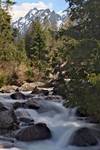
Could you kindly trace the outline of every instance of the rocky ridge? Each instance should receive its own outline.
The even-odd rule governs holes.
[[[30,26],[32,22],[36,20],[37,19],[39,20],[41,24],[42,24],[46,27],[48,27],[48,25],[52,27],[54,29],[56,29],[60,27],[67,19],[67,12],[56,13],[54,10],[52,11],[49,9],[43,9],[39,10],[36,8],[34,8],[30,10],[25,16],[20,18],[16,21],[12,23],[13,27],[18,29],[19,31],[22,35],[25,34],[25,33]]]

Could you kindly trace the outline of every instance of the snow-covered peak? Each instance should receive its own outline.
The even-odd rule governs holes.
[[[33,21],[34,21],[38,18],[41,23],[45,25],[46,25],[47,22],[51,27],[55,28],[53,29],[58,28],[64,23],[64,21],[67,17],[67,13],[65,12],[56,13],[54,10],[52,11],[49,9],[42,9],[38,10],[37,8],[34,8],[30,10],[25,16],[20,18],[15,22],[13,22],[13,26],[14,28],[18,28],[20,33],[23,34],[25,33]]]

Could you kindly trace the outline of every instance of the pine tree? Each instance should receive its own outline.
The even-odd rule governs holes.
[[[16,3],[12,0],[6,0],[5,4],[6,6],[6,10],[9,10],[10,6],[14,5]]]
[[[75,21],[74,28],[72,28],[71,32],[73,32],[73,34],[74,34],[76,38],[89,38],[96,39],[100,40],[100,0],[67,0],[65,1],[69,2],[69,16],[72,21]]]
[[[66,64],[65,69],[67,76],[67,77],[71,79],[71,81],[67,84],[66,89],[68,94],[67,97],[69,99],[69,103],[73,106],[77,106],[81,108],[81,112],[86,113],[92,117],[94,116],[96,119],[100,121],[100,108],[99,110],[100,102],[99,103],[100,96],[99,92],[100,86],[100,1],[98,0],[65,0],[70,3],[69,4],[69,15],[70,19],[74,22],[74,24],[66,30],[66,35],[68,35],[66,41],[65,41],[62,49],[64,49],[65,58],[69,59],[68,60]]]
[[[46,45],[46,39],[45,34],[41,25],[39,21],[37,20],[34,22],[33,22],[29,30],[26,35],[25,40],[26,51],[28,58],[32,60],[34,63],[35,61],[37,65],[41,68],[41,67],[46,61],[47,54]]]
[[[7,11],[8,11],[9,7],[15,4],[15,1],[13,0],[8,0],[4,1],[0,0],[0,9],[2,7],[2,3],[4,5]]]
[[[11,60],[15,58],[14,56],[15,56],[16,49],[14,45],[12,31],[10,23],[10,16],[2,9],[0,9],[0,60],[6,60],[4,61],[8,60]]]

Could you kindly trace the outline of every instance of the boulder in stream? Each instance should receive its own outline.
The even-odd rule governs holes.
[[[1,111],[0,114],[0,129],[13,129],[16,125],[17,127],[17,121],[16,116],[14,112],[15,111],[9,110],[4,110],[6,111]]]
[[[34,87],[31,94],[40,94],[40,91],[37,86],[35,87]]]
[[[81,118],[85,117],[89,117],[88,116],[87,114],[82,112],[80,108],[77,108],[76,112],[75,113],[76,116],[79,117],[83,117]]]
[[[39,103],[37,101],[32,98],[28,99],[27,101],[23,102],[15,102],[13,105],[13,109],[23,108],[26,109],[39,109],[40,107]]]
[[[25,117],[20,117],[19,120],[21,122],[23,122],[27,124],[25,125],[34,124],[34,120],[30,118]]]
[[[26,96],[22,93],[18,90],[20,89],[16,89],[15,93],[11,94],[10,96],[11,98],[16,100],[21,99],[26,99]]]
[[[49,95],[49,91],[45,89],[43,89],[42,88],[41,93],[46,96]]]
[[[28,107],[26,108],[33,109],[39,109],[40,107],[39,103],[33,99],[32,98],[28,99],[25,103],[25,105]]]
[[[19,108],[26,108],[25,102],[16,102],[14,103],[13,104],[13,109],[15,110]]]
[[[77,146],[81,147],[94,146],[98,144],[97,138],[95,136],[92,131],[93,130],[86,127],[81,127],[83,128],[80,128],[77,130],[75,132],[72,136],[69,143],[71,145]]]
[[[0,102],[0,111],[4,111],[8,109],[3,105],[4,104]]]
[[[29,126],[21,129],[16,133],[15,137],[17,140],[24,141],[30,141],[39,140],[43,140],[51,138],[51,132],[49,128],[48,128],[46,124],[42,123],[37,123],[39,124],[31,125]]]

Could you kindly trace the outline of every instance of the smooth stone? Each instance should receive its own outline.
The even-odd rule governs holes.
[[[51,138],[51,132],[49,128],[48,128],[46,124],[42,123],[39,123],[35,125],[30,125],[29,127],[21,128],[23,129],[19,130],[15,136],[16,139],[20,141],[30,141],[39,140],[43,140]]]
[[[12,129],[17,123],[17,119],[15,114],[13,110],[7,110],[5,111],[1,111],[0,114],[0,129],[10,129],[8,128]]]
[[[16,89],[15,93],[14,93],[10,95],[11,98],[16,100],[23,99],[23,100],[26,99],[26,96],[22,93],[18,90],[20,89]]]
[[[80,147],[82,147],[95,146],[99,143],[98,142],[94,134],[93,133],[92,129],[86,128],[88,127],[82,127],[84,128],[80,128],[74,132],[70,139],[69,145],[72,145]]]

